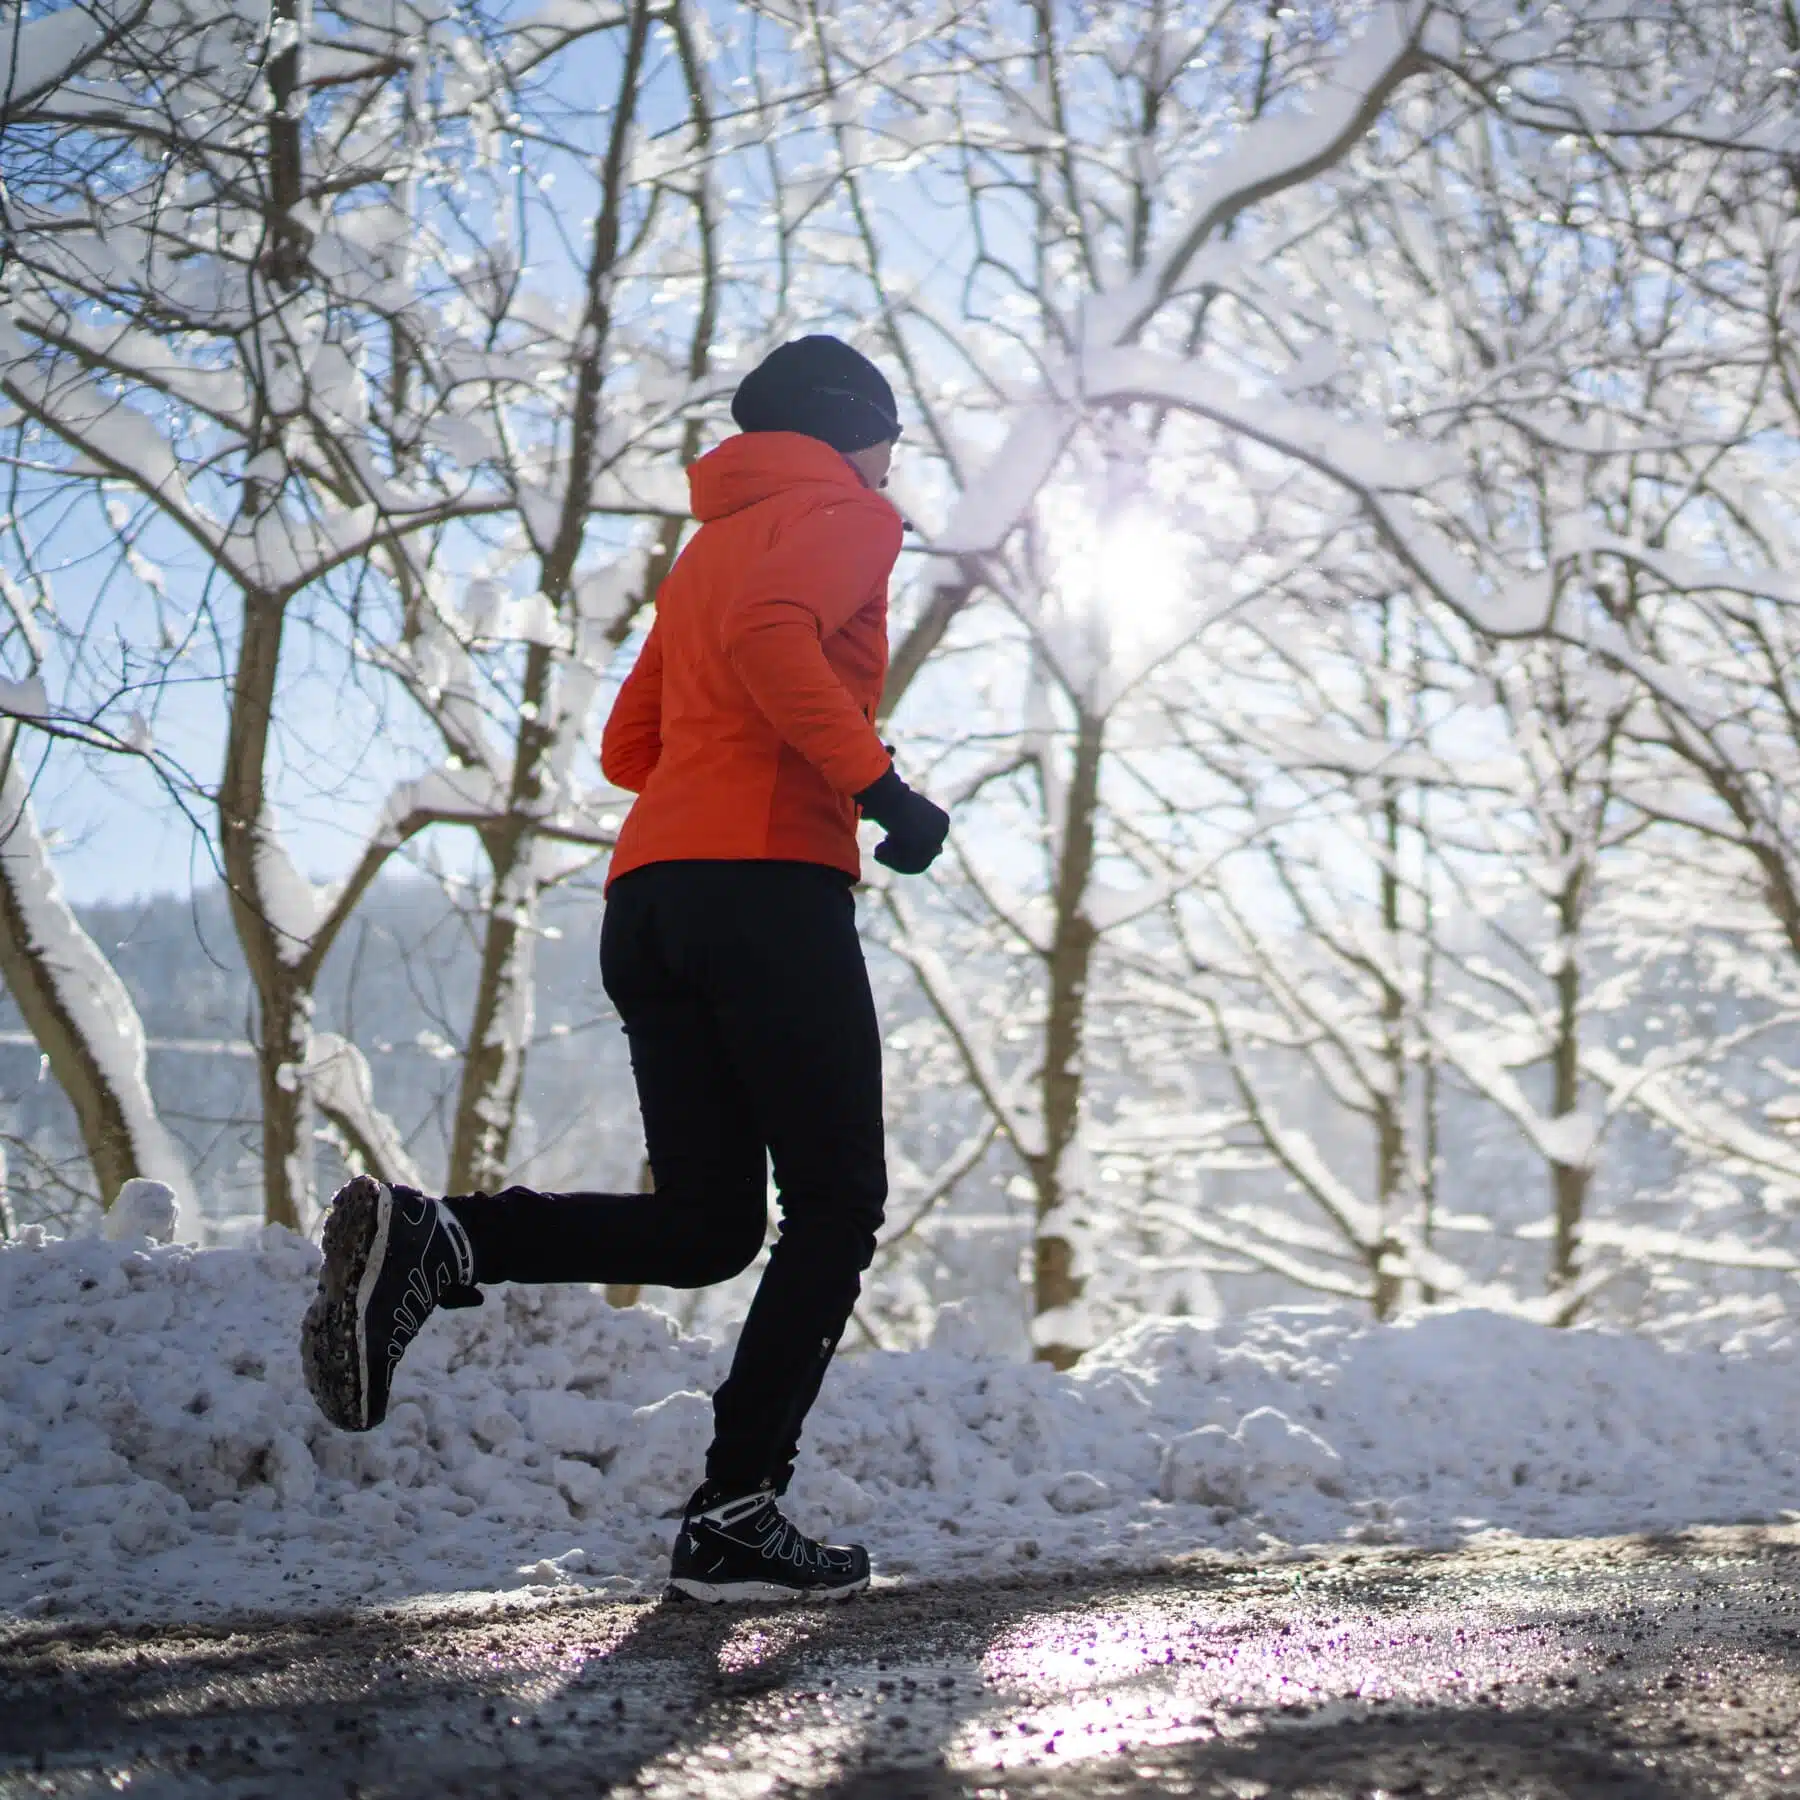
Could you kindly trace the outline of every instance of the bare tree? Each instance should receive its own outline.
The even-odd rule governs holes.
[[[62,458],[37,478],[91,496],[88,515],[116,532],[122,568],[151,591],[151,612],[168,617],[167,582],[143,548],[200,559],[199,586],[230,689],[220,777],[213,792],[220,860],[259,1003],[258,1050],[267,1217],[296,1226],[307,1216],[307,1070],[313,983],[339,929],[394,847],[426,818],[385,819],[347,884],[325,904],[291,865],[274,822],[271,769],[284,641],[297,619],[321,622],[335,606],[354,614],[366,584],[414,536],[429,544],[449,518],[497,504],[454,480],[391,480],[379,448],[384,420],[368,417],[363,337],[382,302],[394,247],[368,247],[370,217],[392,219],[387,203],[366,204],[405,153],[415,54],[400,27],[385,37],[349,17],[311,20],[368,79],[311,79],[299,11],[281,4],[261,35],[235,19],[201,25],[177,8],[152,10],[108,49],[101,98],[46,96],[29,122],[22,176],[9,181],[12,312],[1,382],[33,444]],[[193,628],[172,639],[165,626],[136,650],[166,668],[195,642]],[[94,184],[85,171],[104,159],[113,179]],[[140,248],[129,260],[108,247],[126,240]]]
[[[981,597],[996,599],[1022,624],[1024,724],[1014,721],[959,793],[1032,771],[1036,815],[1024,838],[1045,848],[1040,920],[1027,926],[1001,896],[990,911],[1003,936],[1036,959],[1034,1096],[1026,1114],[1010,1103],[999,1048],[974,1041],[977,1024],[964,1010],[954,1028],[1034,1186],[1034,1299],[1040,1355],[1066,1366],[1086,1342],[1079,1246],[1096,1173],[1080,1145],[1103,858],[1122,857],[1160,900],[1185,879],[1158,856],[1155,835],[1108,819],[1109,724],[1138,671],[1123,679],[1114,610],[1130,605],[1122,586],[1099,599],[1085,642],[1059,618],[1072,561],[1097,550],[1058,542],[1053,519],[1075,513],[1096,537],[1107,517],[1148,501],[1159,463],[1191,472],[1218,463],[1232,431],[1313,451],[1314,422],[1302,408],[1216,409],[1209,358],[1243,354],[1264,327],[1278,353],[1291,292],[1230,290],[1241,265],[1232,239],[1245,214],[1313,182],[1347,156],[1400,87],[1421,72],[1429,8],[1373,8],[1364,40],[1340,57],[1302,29],[1287,37],[1249,9],[1227,8],[1202,25],[1149,6],[1125,20],[1067,22],[1047,7],[1025,20],[968,24],[911,61],[875,120],[842,127],[838,152],[884,338],[909,380],[949,502],[922,600],[895,655],[888,704],[897,707],[959,618]],[[970,254],[958,299],[916,286],[896,296],[885,278],[878,212],[858,173],[885,136],[911,158],[935,140],[947,144],[935,174],[967,212]],[[817,7],[808,14],[822,86],[878,66],[880,51],[834,38]],[[947,1021],[953,1014],[948,972],[892,897],[902,943]],[[991,423],[992,453],[978,458],[952,422],[970,386]],[[963,394],[927,376],[943,344],[958,360]],[[1331,96],[1299,130],[1287,111],[1302,88]],[[1181,170],[1199,195],[1176,213],[1158,209]],[[1226,155],[1208,161],[1219,117],[1242,126]],[[1183,617],[1163,652],[1204,626],[1203,605]],[[970,79],[936,77],[933,54],[980,72]],[[1008,363],[1036,372],[1026,386],[1000,372]],[[1101,539],[1116,560],[1130,529]],[[1168,511],[1167,481],[1149,507]]]

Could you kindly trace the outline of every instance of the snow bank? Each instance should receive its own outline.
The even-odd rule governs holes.
[[[103,1235],[111,1241],[133,1243],[144,1237],[159,1245],[171,1244],[180,1228],[180,1210],[176,1194],[167,1184],[150,1178],[134,1177],[124,1182],[112,1208],[107,1213],[102,1227]]]
[[[614,1311],[590,1288],[495,1290],[484,1309],[437,1315],[407,1357],[387,1426],[361,1438],[326,1427],[302,1389],[293,1346],[318,1255],[301,1239],[272,1229],[251,1249],[213,1249],[29,1235],[0,1250],[0,1614],[194,1618],[245,1607],[293,1609],[414,1594],[579,1585],[626,1594],[659,1585],[670,1529],[665,1516],[695,1480],[725,1350],[648,1310]],[[1291,1308],[1215,1327],[1151,1320],[1100,1347],[1073,1376],[967,1354],[949,1309],[936,1349],[842,1358],[827,1384],[794,1498],[798,1517],[866,1536],[884,1574],[920,1577],[1141,1562],[1181,1551],[1354,1541],[1446,1542],[1480,1532],[1586,1533],[1777,1517],[1800,1496],[1800,1348],[1786,1324],[1760,1325],[1727,1349],[1665,1348],[1636,1337],[1554,1330],[1472,1311],[1381,1329],[1343,1313]]]

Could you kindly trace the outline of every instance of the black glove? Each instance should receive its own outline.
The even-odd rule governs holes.
[[[881,825],[887,834],[873,852],[876,860],[899,874],[922,874],[941,852],[949,831],[949,814],[924,796],[911,789],[892,766],[875,782],[854,797],[864,816]]]

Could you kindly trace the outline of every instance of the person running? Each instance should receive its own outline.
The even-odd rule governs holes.
[[[437,1199],[361,1175],[339,1190],[326,1217],[319,1288],[301,1327],[306,1382],[328,1420],[351,1431],[381,1424],[401,1355],[437,1305],[475,1305],[487,1283],[576,1281],[698,1288],[736,1276],[760,1254],[767,1230],[767,1163],[779,1190],[780,1228],[714,1405],[715,1434],[672,1550],[670,1591],[705,1601],[848,1596],[869,1584],[868,1551],[809,1539],[780,1512],[805,1423],[872,1259],[886,1198],[880,1033],[854,915],[858,811],[885,830],[874,856],[899,874],[923,874],[946,842],[949,815],[904,783],[873,725],[887,667],[887,583],[901,546],[902,519],[881,494],[900,427],[893,389],[872,362],[833,337],[810,336],[780,346],[741,382],[731,407],[740,431],[689,468],[692,510],[700,526],[660,589],[653,626],[605,725],[601,766],[611,782],[637,794],[611,857],[600,943],[601,978],[627,1033],[654,1193],[542,1193],[523,1187]]]

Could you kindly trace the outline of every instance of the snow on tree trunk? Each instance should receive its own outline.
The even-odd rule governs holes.
[[[1565,1129],[1553,1142],[1558,1150],[1580,1120],[1582,983],[1578,952],[1587,872],[1581,861],[1575,859],[1557,897],[1558,936],[1555,946],[1555,1020],[1552,1059],[1551,1121]],[[1553,1246],[1549,1283],[1551,1294],[1571,1294],[1570,1305],[1558,1322],[1571,1323],[1581,1302],[1574,1292],[1580,1273],[1581,1227],[1592,1171],[1588,1158],[1571,1156],[1565,1151],[1550,1158]]]
[[[1090,1343],[1080,1327],[1080,1303],[1084,1286],[1077,1225],[1070,1215],[1086,1196],[1071,1189],[1069,1164],[1081,1125],[1083,1093],[1082,1049],[1090,970],[1097,935],[1086,905],[1093,872],[1104,722],[1084,712],[1077,719],[1073,767],[1056,836],[1062,850],[1054,890],[1054,923],[1047,966],[1048,990],[1041,1083],[1043,1130],[1042,1150],[1027,1160],[1036,1191],[1033,1257],[1033,1343],[1036,1358],[1062,1370],[1072,1366]]]
[[[1389,1230],[1403,1203],[1408,1165],[1408,1136],[1405,1113],[1408,1083],[1407,996],[1398,977],[1404,949],[1400,860],[1404,849],[1400,783],[1387,774],[1380,783],[1381,818],[1379,888],[1385,955],[1376,972],[1379,994],[1380,1059],[1385,1077],[1374,1092],[1377,1238],[1371,1269],[1371,1307],[1377,1320],[1390,1320],[1399,1308],[1403,1292],[1401,1247]],[[1393,604],[1387,600],[1380,610],[1381,667],[1385,675],[1395,668]],[[1394,741],[1396,723],[1388,684],[1383,680],[1377,699],[1378,726],[1383,743]]]
[[[534,977],[539,883],[532,854],[533,840],[523,829],[511,833],[511,849],[494,851],[495,885],[489,901],[471,1035],[465,1050],[448,1177],[450,1193],[492,1192],[503,1185],[524,1074],[526,1050],[534,1018]]]
[[[234,922],[257,1000],[257,1029],[254,1036],[260,1102],[265,1221],[302,1231],[310,1224],[313,1203],[308,1099],[303,1074],[311,1056],[312,993],[306,966],[317,920],[312,890],[281,851],[267,804],[267,761],[287,600],[277,594],[246,592],[243,602],[243,631],[232,690],[224,769],[218,792],[219,837]]]
[[[145,1035],[135,1004],[107,958],[70,910],[38,827],[21,763],[19,727],[0,731],[0,974],[74,1111],[102,1205],[109,1205],[127,1181],[140,1176],[165,1183],[181,1194],[191,1190],[184,1156],[156,1114],[147,1081]]]
[[[316,1203],[309,1095],[301,1075],[311,1056],[312,997],[291,980],[265,969],[258,982],[259,1028],[255,1042],[261,1110],[265,1222],[307,1231],[315,1215]],[[254,961],[267,964],[262,943],[249,951]]]

